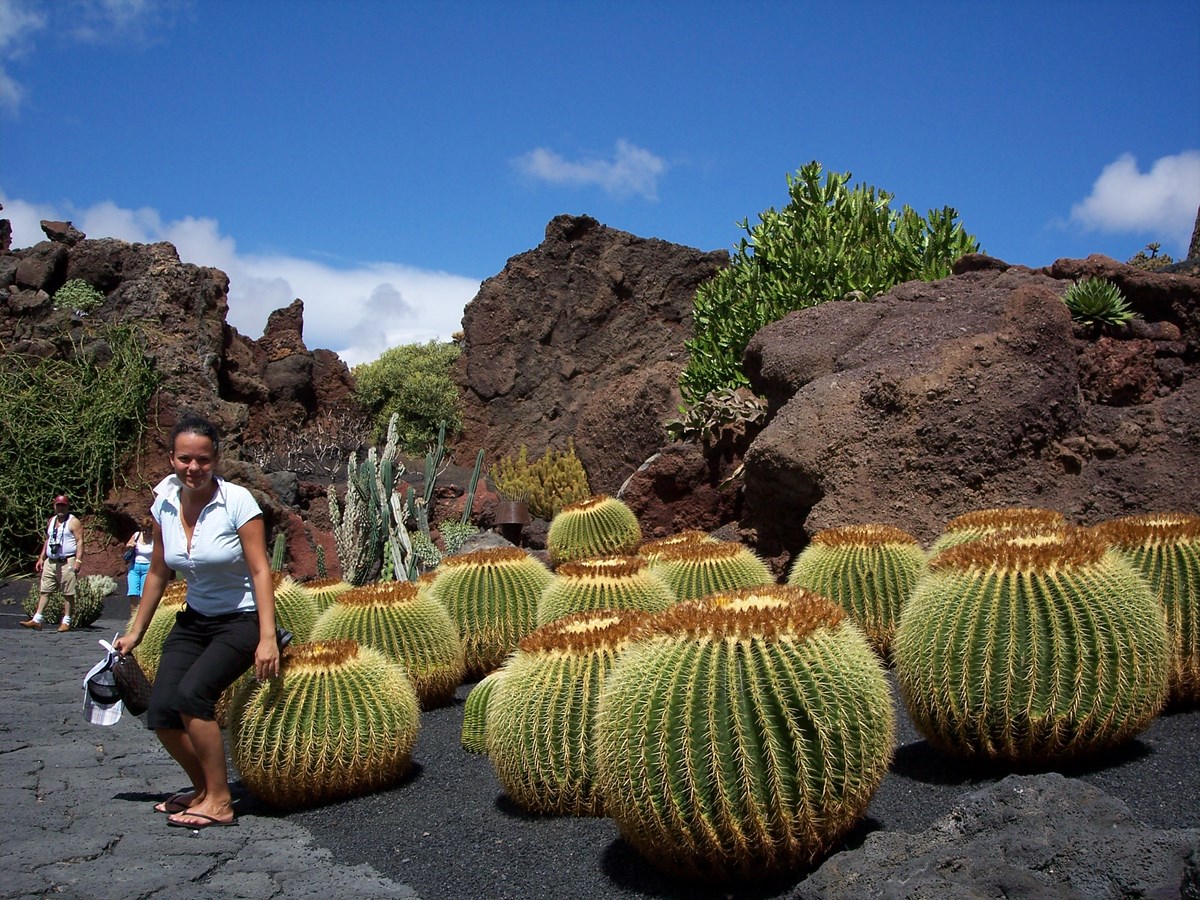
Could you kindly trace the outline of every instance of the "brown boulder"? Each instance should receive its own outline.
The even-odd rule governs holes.
[[[66,281],[68,251],[65,245],[44,240],[23,252],[15,274],[15,283],[19,287],[35,291],[41,290],[51,295]]]
[[[64,244],[68,246],[73,246],[86,238],[85,234],[74,227],[71,222],[42,220],[40,224],[43,231],[50,241]]]

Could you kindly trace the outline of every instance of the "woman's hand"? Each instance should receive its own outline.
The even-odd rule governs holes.
[[[280,671],[280,654],[277,639],[273,633],[269,638],[261,638],[255,653],[255,676],[258,681],[264,681],[278,675]]]
[[[114,650],[121,656],[126,656],[131,652],[140,644],[141,638],[129,634],[125,634],[117,638],[113,643]]]

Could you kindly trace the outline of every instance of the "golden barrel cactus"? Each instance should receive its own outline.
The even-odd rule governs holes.
[[[561,563],[605,555],[620,555],[634,553],[642,541],[640,524],[630,508],[620,500],[601,494],[562,508],[551,522],[547,537],[547,548],[553,565],[557,566]]]
[[[1058,533],[1068,525],[1064,516],[1056,510],[1042,508],[1000,507],[970,511],[956,517],[948,522],[942,534],[936,539],[929,552],[931,558],[943,550],[987,536],[1016,530],[1029,531],[1044,530]]]
[[[677,599],[667,582],[652,570],[646,560],[639,557],[605,556],[561,564],[544,589],[537,605],[537,624],[541,626],[570,614],[608,609],[655,611],[667,608]]]
[[[487,753],[486,728],[488,710],[492,696],[503,674],[504,669],[497,669],[484,677],[469,692],[464,703],[460,740],[461,746],[469,753]]]
[[[712,593],[773,583],[774,579],[767,565],[748,548],[738,542],[710,541],[679,542],[673,546],[659,548],[650,560],[651,570],[661,576],[680,600],[698,599]]]
[[[331,606],[341,594],[353,587],[350,583],[336,577],[326,577],[303,582],[302,587],[311,600],[318,616]]]

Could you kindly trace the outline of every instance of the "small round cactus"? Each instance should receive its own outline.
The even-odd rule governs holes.
[[[444,607],[414,583],[405,581],[385,581],[354,588],[342,593],[334,604],[321,615],[312,629],[311,640],[352,639],[382,652],[406,670],[424,710],[443,705],[451,701],[464,673],[464,652],[456,629]]]
[[[543,589],[552,579],[552,573],[536,558],[515,547],[484,550],[448,557],[439,565],[437,577],[425,587],[447,610],[458,631],[465,652],[467,680],[481,676],[498,667],[507,655],[515,649],[519,641],[536,626],[537,605]]]
[[[273,573],[276,620],[278,625],[292,632],[295,640],[300,641],[308,640],[318,613],[314,599],[305,587],[288,576],[278,572]]]
[[[1177,704],[1200,704],[1200,516],[1180,513],[1162,513],[1122,518],[1098,524],[1094,532],[1135,567],[1146,579],[1165,610],[1169,637],[1172,647],[1170,682],[1171,699]]]
[[[918,540],[912,534],[888,525],[864,524],[828,529],[817,533],[795,561],[788,578],[788,584],[807,588],[832,600],[848,612],[862,629],[878,654],[887,660],[891,641],[903,607],[926,567],[926,556]]]
[[[930,558],[943,550],[993,534],[1020,529],[1028,531],[1040,529],[1053,532],[1061,531],[1067,524],[1064,516],[1058,511],[1041,508],[1003,507],[970,511],[954,518],[947,524],[942,535],[936,539],[930,550]]]
[[[822,857],[863,815],[890,762],[894,729],[890,692],[880,663],[858,627],[833,602],[800,588],[768,585],[682,602],[654,616],[635,633],[608,673],[596,716],[598,782],[605,806],[626,840],[658,866],[683,874],[723,878],[762,877],[793,871]]]
[[[547,814],[602,815],[604,802],[595,785],[593,719],[604,679],[618,653],[628,644],[630,631],[646,620],[647,613],[605,610],[574,614],[540,627],[523,639],[517,652],[504,664],[503,675],[489,701],[486,730],[488,754],[500,782],[514,802],[528,811]]]
[[[651,562],[651,569],[664,579],[679,599],[698,599],[712,593],[772,583],[774,579],[767,565],[749,549],[738,542],[695,541],[659,548]]]
[[[1143,729],[1157,715],[1166,697],[1169,656],[1165,617],[1144,579],[1095,535],[1073,529],[1062,534],[1019,537],[996,535],[945,550],[933,559],[905,607],[893,644],[893,657],[904,700],[916,725],[934,746],[963,757],[1025,765],[1041,765],[1094,752],[1119,744]]]
[[[571,614],[605,609],[659,611],[673,604],[677,598],[666,581],[652,570],[646,560],[639,557],[607,556],[561,564],[544,589],[537,607],[537,624],[541,626]]]
[[[462,746],[467,752],[481,754],[487,752],[486,731],[487,714],[491,699],[503,673],[504,669],[497,669],[480,680],[468,694],[464,703],[460,742]]]
[[[631,509],[621,501],[602,494],[564,507],[552,520],[547,537],[547,548],[553,565],[597,556],[629,554],[635,552],[642,541],[640,525]]]
[[[350,583],[336,577],[326,577],[303,582],[302,587],[312,601],[318,616],[331,606],[341,594],[353,587]]]
[[[248,682],[236,694],[230,716],[231,758],[247,789],[269,804],[286,809],[312,806],[393,786],[408,772],[419,726],[419,708],[416,693],[402,668],[379,652],[348,640],[302,643],[288,648],[281,677],[267,682]]]

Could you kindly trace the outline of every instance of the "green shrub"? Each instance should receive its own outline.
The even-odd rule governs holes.
[[[374,422],[376,440],[383,440],[392,413],[398,414],[398,446],[409,455],[423,453],[426,446],[437,439],[440,424],[445,421],[449,435],[456,433],[462,428],[461,403],[458,390],[451,376],[451,368],[462,352],[456,343],[442,343],[432,340],[427,343],[402,345],[385,351],[378,360],[353,367],[353,374],[356,380],[355,397]]]
[[[1133,313],[1130,309],[1123,294],[1115,284],[1103,278],[1086,278],[1071,284],[1063,298],[1074,320],[1085,326],[1098,327],[1105,325],[1120,326],[1130,321],[1133,317]]]
[[[1136,268],[1151,271],[1155,271],[1172,265],[1175,261],[1169,254],[1158,255],[1162,245],[1158,242],[1152,242],[1128,260],[1126,264]]]
[[[922,217],[906,205],[899,212],[889,208],[893,195],[865,184],[848,188],[851,173],[824,172],[815,160],[787,178],[790,203],[781,211],[766,209],[752,229],[745,219],[739,226],[748,233],[735,250],[732,265],[701,286],[694,301],[693,337],[686,343],[690,358],[680,380],[685,401],[695,403],[714,390],[748,384],[741,368],[741,357],[752,335],[789,312],[849,296],[870,298],[908,279],[934,280],[949,275],[951,263],[962,255],[978,251],[978,242],[957,223],[958,211],[948,206]]]
[[[68,281],[53,295],[53,304],[56,309],[67,309],[80,314],[86,314],[102,305],[105,299],[104,294],[84,280],[76,278]]]
[[[498,492],[505,498],[511,500],[525,500],[532,515],[550,521],[566,506],[585,500],[591,495],[586,473],[581,462],[576,455],[573,442],[568,440],[568,449],[560,452],[548,447],[540,459],[532,463],[528,462],[526,446],[522,445],[516,458],[505,456],[491,469],[490,474]]]

